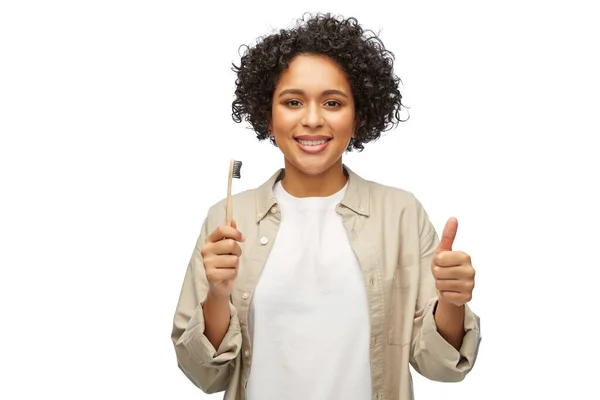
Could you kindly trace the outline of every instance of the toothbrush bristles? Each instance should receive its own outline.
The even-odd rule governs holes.
[[[240,161],[234,160],[233,167],[232,176],[233,178],[240,179],[241,177],[241,172],[242,162]]]

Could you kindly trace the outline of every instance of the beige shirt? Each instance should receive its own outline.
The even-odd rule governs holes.
[[[437,300],[431,264],[439,238],[420,202],[410,192],[365,180],[344,166],[349,179],[347,192],[336,209],[343,219],[350,243],[361,265],[368,296],[371,334],[370,351],[372,400],[413,400],[413,387],[409,364],[420,374],[434,381],[447,382],[461,381],[472,369],[478,353],[480,338],[479,317],[466,305],[464,339],[459,351],[446,342],[437,331],[433,313]],[[273,190],[274,184],[283,177],[284,170],[279,170],[260,187],[233,195],[233,212],[238,228],[247,238],[241,245],[242,253],[230,305],[231,322],[227,333],[218,349],[214,348],[204,334],[203,305],[208,288],[200,250],[208,234],[225,221],[225,199],[213,205],[204,221],[185,275],[173,322],[172,338],[179,367],[194,384],[207,394],[226,391],[224,400],[245,400],[245,391],[252,362],[252,349],[248,329],[248,311],[254,290],[277,233],[280,217]]]

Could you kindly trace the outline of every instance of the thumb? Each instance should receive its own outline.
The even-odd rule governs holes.
[[[452,217],[447,221],[442,233],[442,237],[438,246],[436,252],[448,251],[452,251],[452,247],[456,236],[458,226],[458,222],[456,218]]]
[[[237,230],[237,224],[236,222],[232,217],[231,222],[231,227]],[[241,237],[240,241],[243,242],[246,240],[245,236],[240,231]]]

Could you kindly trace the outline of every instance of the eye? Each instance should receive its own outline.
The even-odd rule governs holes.
[[[332,100],[325,102],[325,105],[329,107],[339,107],[341,105],[338,101]]]
[[[296,100],[290,100],[286,102],[286,104],[292,107],[297,107],[301,105],[300,101]]]

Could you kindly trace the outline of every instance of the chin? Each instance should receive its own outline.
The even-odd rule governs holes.
[[[319,175],[326,172],[337,165],[337,162],[334,160],[290,160],[292,165],[298,170],[304,174],[309,175]]]

